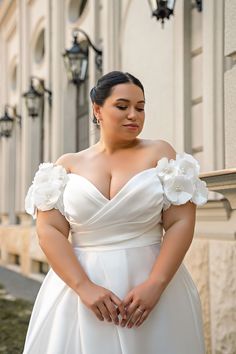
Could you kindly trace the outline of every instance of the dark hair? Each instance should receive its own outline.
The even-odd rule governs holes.
[[[91,89],[90,93],[90,97],[92,102],[102,106],[107,98],[111,95],[112,88],[117,85],[120,84],[127,83],[131,83],[137,85],[142,91],[144,95],[144,88],[141,82],[135,77],[129,73],[124,73],[120,71],[113,71],[104,75],[97,81],[97,85]],[[94,116],[93,121],[95,124],[97,121],[95,117]]]

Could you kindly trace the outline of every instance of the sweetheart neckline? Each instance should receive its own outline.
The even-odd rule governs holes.
[[[81,178],[84,180],[94,188],[99,194],[101,196],[107,201],[105,202],[111,202],[118,197],[121,193],[134,179],[138,177],[144,173],[148,171],[154,170],[157,168],[155,167],[150,167],[152,168],[145,169],[133,175],[121,188],[111,199],[107,198],[97,187],[94,183],[93,183],[87,178],[83,176],[76,173],[72,173],[72,172],[66,174],[69,175],[73,175],[77,177]]]

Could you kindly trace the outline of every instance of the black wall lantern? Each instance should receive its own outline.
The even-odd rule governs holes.
[[[47,93],[48,95],[49,104],[51,105],[52,101],[52,92],[44,86],[44,81],[38,77],[32,76],[30,79],[30,87],[28,91],[23,94],[28,112],[29,116],[33,118],[39,116],[43,98],[44,98],[44,93]]]
[[[175,0],[148,0],[148,1],[151,11],[152,16],[155,16],[157,20],[161,20],[162,26],[163,28],[165,19],[169,19],[170,16],[174,14]],[[200,13],[202,10],[202,0],[195,0],[195,6]],[[189,1],[191,0],[186,0]]]
[[[153,16],[155,16],[157,20],[161,20],[162,26],[163,28],[164,24],[164,20],[166,19],[169,19],[170,16],[174,14],[174,12],[175,0],[148,0],[152,15]]]
[[[9,105],[5,105],[4,115],[0,118],[0,136],[3,137],[7,137],[7,138],[11,136],[13,130],[13,126],[16,119],[18,119],[18,121],[21,125],[21,116],[16,113],[16,108]],[[9,115],[8,110],[8,108],[12,109],[13,115]]]
[[[202,0],[195,0],[195,6],[200,13],[202,10]]]
[[[67,72],[68,80],[76,85],[78,85],[85,81],[88,67],[89,47],[92,47],[96,54],[95,60],[97,69],[102,72],[102,51],[95,47],[92,43],[89,37],[86,32],[81,29],[75,28],[73,31],[73,41],[71,49],[66,49],[63,55],[65,67]],[[86,45],[84,45],[78,41],[78,36],[79,32],[83,34],[87,41]]]

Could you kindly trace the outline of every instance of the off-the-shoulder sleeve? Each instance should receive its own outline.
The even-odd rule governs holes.
[[[25,209],[28,214],[32,215],[33,219],[36,219],[37,213],[37,209],[44,211],[50,210],[54,208],[58,209],[64,216],[63,193],[68,180],[68,176],[66,170],[63,166],[57,165],[50,162],[45,162],[40,164],[38,169],[35,175],[32,183],[28,190],[27,194],[25,198]]]
[[[185,153],[175,155],[177,159],[171,159],[169,160],[165,157],[159,160],[157,166],[157,173],[162,183],[164,194],[164,198],[163,209],[165,210],[169,208],[171,204],[176,205],[180,205],[184,204],[189,201],[193,202],[198,206],[204,205],[208,199],[208,190],[205,181],[200,180],[199,175],[200,167],[198,162],[192,155]]]

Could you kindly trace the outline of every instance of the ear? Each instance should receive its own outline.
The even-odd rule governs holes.
[[[101,119],[101,106],[97,105],[99,104],[93,103],[93,112],[95,116],[97,119]]]

